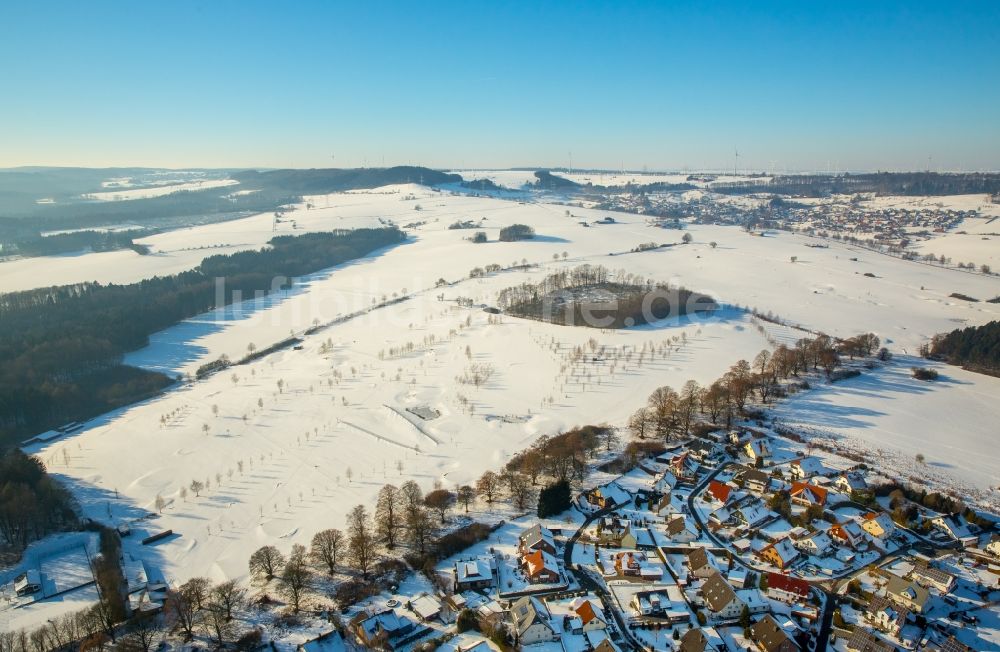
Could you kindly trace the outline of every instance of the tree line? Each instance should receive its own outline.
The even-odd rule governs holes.
[[[68,491],[47,474],[44,464],[35,457],[26,455],[19,449],[12,449],[0,458],[0,541],[15,550],[22,550],[30,543],[51,533],[69,529],[77,525],[74,501]]]
[[[194,270],[126,285],[83,283],[0,295],[0,397],[0,445],[13,443],[17,437],[100,413],[140,398],[173,382],[163,374],[122,366],[123,354],[146,345],[151,334],[216,307],[216,278],[225,278],[225,303],[233,302],[235,296],[250,298],[288,284],[291,278],[334,266],[404,240],[405,234],[394,227],[276,237],[260,250],[208,257]]]
[[[996,376],[1000,376],[1000,321],[992,321],[984,325],[954,330],[946,334],[939,334],[933,337],[931,342],[923,345],[920,352],[925,357],[943,360],[951,364],[960,365],[969,370]]]
[[[876,335],[868,333],[838,341],[824,334],[798,340],[794,346],[779,345],[773,351],[764,349],[750,362],[744,359],[738,361],[720,378],[705,387],[693,380],[687,381],[679,391],[667,386],[659,387],[650,394],[646,405],[635,411],[628,421],[628,426],[633,435],[639,439],[656,438],[667,440],[691,434],[698,417],[707,418],[712,425],[723,425],[730,429],[735,418],[746,410],[748,402],[756,398],[765,404],[785,394],[780,381],[821,370],[830,378],[842,363],[842,356],[856,357],[869,356],[879,351],[881,357],[888,358],[888,350],[879,350],[880,342]]]

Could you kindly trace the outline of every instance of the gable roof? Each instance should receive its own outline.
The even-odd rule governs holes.
[[[895,647],[875,637],[870,630],[857,626],[853,632],[847,643],[847,649],[858,652],[894,652]]]
[[[583,599],[574,609],[575,613],[579,616],[581,623],[585,626],[593,620],[596,619],[603,621],[602,617],[598,615],[591,600]]]
[[[719,572],[715,572],[706,579],[702,586],[702,594],[706,603],[713,612],[719,612],[726,608],[737,596],[733,588]]]
[[[884,596],[874,596],[871,601],[866,612],[872,616],[885,612],[888,620],[896,623],[899,628],[903,626],[909,614],[909,609],[904,606],[899,606]]]
[[[514,624],[518,636],[523,635],[533,624],[537,623],[554,632],[552,627],[548,620],[548,615],[543,604],[537,598],[530,596],[525,596],[515,601],[511,606],[510,611],[511,619]]]
[[[708,639],[700,628],[691,628],[680,638],[680,652],[704,652],[715,649],[710,644]]]
[[[710,565],[707,549],[703,547],[695,547],[687,554],[687,560],[690,570],[694,571]]]
[[[523,556],[523,563],[527,565],[527,570],[529,575],[534,575],[543,570],[547,569],[552,571],[558,573],[558,568],[556,560],[553,556],[541,549],[538,549],[530,553]]]
[[[927,601],[930,595],[928,590],[914,582],[910,581],[891,573],[889,579],[886,585],[886,592],[889,598],[895,597],[904,598],[922,607]]]
[[[790,495],[793,497],[798,497],[808,501],[814,504],[825,505],[827,497],[827,490],[823,488],[805,481],[793,483]]]
[[[767,652],[782,652],[794,650],[799,650],[798,646],[793,642],[770,614],[767,614],[750,628],[751,638],[757,642],[760,647]]]
[[[767,546],[761,550],[761,555],[767,550],[773,550],[781,559],[783,564],[787,564],[798,556],[798,552],[791,543],[788,538],[783,538]]]
[[[723,503],[727,502],[727,501],[733,488],[727,484],[720,482],[716,480],[712,480],[709,484],[708,493],[717,500]]]
[[[769,572],[767,575],[767,585],[769,589],[774,589],[784,591],[795,594],[803,598],[808,598],[810,595],[810,586],[807,581],[784,574]]]

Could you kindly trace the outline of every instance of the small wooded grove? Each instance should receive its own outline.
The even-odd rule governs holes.
[[[969,370],[996,376],[1000,376],[1000,321],[993,321],[981,326],[954,330],[949,333],[936,335],[929,344],[922,347],[921,352],[925,357],[940,359],[952,364],[960,365]]]
[[[511,315],[565,325],[574,325],[603,328],[622,328],[698,311],[715,309],[717,305],[711,297],[679,287],[653,282],[640,276],[620,270],[613,272],[602,266],[582,265],[572,269],[559,271],[547,276],[537,283],[525,283],[502,290],[497,297],[498,307]]]
[[[224,279],[224,303],[231,303],[236,295],[247,299],[289,283],[290,279],[342,263],[405,240],[405,234],[394,227],[276,237],[263,249],[208,257],[195,270],[125,285],[85,283],[0,295],[0,428],[0,447],[14,443],[17,439],[74,420],[90,417],[143,397],[173,382],[164,375],[121,365],[124,353],[146,346],[149,335],[217,306],[217,279]]]
[[[16,550],[22,550],[30,543],[51,533],[68,529],[76,525],[77,521],[73,500],[68,491],[48,475],[42,462],[35,457],[26,455],[18,449],[12,449],[0,458],[0,542]]]

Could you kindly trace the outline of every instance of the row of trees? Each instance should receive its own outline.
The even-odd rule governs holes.
[[[823,370],[829,378],[841,363],[841,355],[845,354],[851,357],[872,355],[879,347],[879,338],[873,334],[867,333],[838,342],[826,335],[801,339],[791,348],[781,344],[773,351],[763,350],[750,362],[740,359],[719,379],[704,387],[691,379],[678,391],[668,386],[659,387],[647,398],[647,405],[640,408],[629,418],[628,426],[633,435],[640,439],[655,437],[668,440],[690,434],[696,416],[707,417],[713,425],[723,423],[728,428],[737,414],[743,412],[748,402],[755,397],[764,404],[783,393],[781,381],[812,371]]]

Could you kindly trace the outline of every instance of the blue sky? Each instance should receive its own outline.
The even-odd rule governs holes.
[[[341,167],[409,163],[443,167],[565,166],[592,167],[670,169],[732,167],[734,147],[740,150],[740,164],[759,169],[1000,169],[1000,2],[877,3],[505,2],[259,2],[59,3],[5,0],[0,8],[0,165]]]

